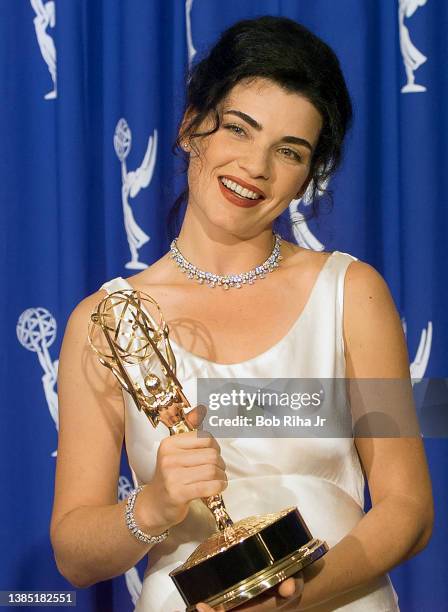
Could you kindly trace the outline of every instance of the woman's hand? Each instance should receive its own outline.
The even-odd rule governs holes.
[[[244,604],[234,609],[235,611],[256,612],[267,612],[275,610],[283,610],[284,612],[297,610],[297,606],[300,602],[304,586],[303,576],[301,572],[285,580],[275,587],[273,587],[264,593]],[[198,612],[222,612],[224,607],[213,608],[204,603],[201,603],[196,606]]]
[[[167,437],[161,441],[158,451],[154,476],[150,483],[146,485],[137,499],[135,512],[137,523],[146,527],[150,533],[160,532],[184,520],[188,512],[190,502],[195,499],[208,497],[219,494],[227,487],[227,478],[225,472],[225,466],[217,441],[209,434],[198,435],[196,431],[192,431]],[[202,406],[198,406],[187,414],[187,419],[192,426],[197,427],[203,419],[206,409]]]

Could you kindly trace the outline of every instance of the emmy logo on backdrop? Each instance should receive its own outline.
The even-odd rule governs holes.
[[[418,50],[412,42],[410,36],[408,28],[404,24],[405,18],[410,18],[418,9],[426,4],[427,0],[399,0],[398,18],[399,24],[399,31],[400,47],[407,77],[407,83],[401,89],[401,93],[407,93],[426,92],[426,87],[415,83],[415,78],[414,73],[421,65],[427,61],[427,57]]]
[[[124,574],[126,585],[134,605],[136,604],[140,596],[142,589],[142,583],[138,573],[136,567],[133,567],[128,570]],[[121,475],[119,478],[118,487],[118,502],[128,498],[133,487],[129,480],[125,476]]]
[[[304,248],[316,251],[321,251],[324,249],[324,245],[312,232],[306,223],[304,214],[298,210],[302,201],[305,206],[310,206],[312,199],[312,192],[313,184],[311,181],[305,193],[302,198],[292,200],[289,205],[289,211],[294,237],[298,245]],[[323,189],[318,189],[317,196],[322,195],[327,187],[330,179],[327,179],[323,186]]]
[[[45,396],[50,414],[57,430],[59,425],[58,416],[58,397],[55,389],[57,381],[58,360],[53,361],[49,353],[48,349],[53,343],[56,337],[57,329],[57,324],[55,319],[47,309],[39,307],[26,309],[19,317],[16,329],[18,339],[22,346],[28,350],[37,353],[39,362],[43,369],[44,373],[42,377],[42,382]],[[53,451],[52,456],[56,456],[57,451]]]
[[[427,368],[431,350],[433,330],[432,321],[428,321],[427,328],[424,328],[421,332],[419,344],[416,355],[410,366],[410,374],[413,385],[420,382],[423,378]],[[405,334],[407,337],[407,325],[406,320],[402,317],[402,326]]]
[[[48,100],[57,98],[57,87],[56,83],[57,77],[56,50],[53,38],[47,32],[48,27],[54,28],[56,22],[55,5],[55,1],[49,1],[44,4],[41,0],[30,0],[31,5],[36,15],[33,21],[35,27],[36,35],[42,56],[48,67],[53,83],[53,90],[48,93],[43,97]]]
[[[58,398],[56,390],[58,366],[59,360],[52,360],[48,350],[55,340],[57,332],[57,324],[55,319],[47,309],[39,307],[26,309],[19,317],[16,329],[19,342],[29,351],[37,353],[39,361],[44,371],[42,382],[49,411],[57,431],[59,426],[58,413]],[[128,591],[135,605],[140,594],[142,586],[136,567],[131,567],[124,575]],[[131,482],[124,476],[120,476],[118,484],[118,501],[127,498],[132,488]],[[53,451],[50,456],[56,456],[58,451]]]
[[[117,156],[121,163],[122,175],[122,200],[125,228],[132,259],[124,265],[128,269],[145,269],[147,264],[139,260],[138,250],[151,239],[137,223],[134,217],[133,212],[128,200],[137,196],[140,190],[148,186],[152,178],[156,161],[157,145],[157,130],[154,130],[154,135],[149,137],[147,148],[142,164],[137,170],[127,172],[126,159],[131,149],[132,137],[131,131],[126,120],[122,117],[117,124],[114,135],[114,146]]]
[[[185,4],[186,26],[186,34],[188,53],[188,60],[190,69],[192,64],[195,54],[196,56],[196,50],[193,44],[191,22],[191,13],[193,2],[193,0],[186,0]]]

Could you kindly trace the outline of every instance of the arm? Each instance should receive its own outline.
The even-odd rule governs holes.
[[[421,437],[384,438],[356,438],[355,442],[368,483],[372,501],[372,508],[350,533],[309,569],[305,571],[305,586],[299,610],[317,603],[325,601],[345,592],[367,584],[423,549],[429,540],[433,522],[433,506],[430,481]],[[409,363],[405,341],[399,317],[386,284],[380,275],[370,266],[361,262],[353,262],[347,270],[344,300],[344,331],[346,351],[346,378],[385,378],[409,380]]]
[[[397,565],[423,549],[430,538],[433,519],[431,487],[421,438],[357,438],[355,442],[364,471],[367,477],[372,501],[372,508],[347,535],[324,556],[303,571],[305,583],[302,591],[300,578],[296,583],[295,595],[281,604],[278,597],[257,598],[240,609],[255,612],[278,610],[296,612],[330,600],[349,591],[356,597],[356,588],[365,586]],[[346,354],[346,378],[385,378],[409,380],[409,362],[401,323],[386,283],[372,267],[362,262],[352,262],[347,270],[344,295],[344,335]],[[291,578],[282,584],[292,589]],[[202,604],[201,611],[208,612],[211,608]]]
[[[103,296],[100,292],[81,302],[70,318],[64,338],[61,354],[58,380],[60,415],[59,440],[54,503],[51,525],[51,539],[59,571],[76,587],[82,588],[121,574],[137,563],[151,547],[141,542],[130,533],[125,523],[125,501],[117,504],[117,486],[124,431],[124,409],[121,389],[110,371],[101,365],[87,343],[87,326],[90,314]],[[198,497],[213,495],[223,490],[226,485],[223,463],[215,440],[197,437],[195,431],[166,438],[160,445],[154,479],[138,495],[134,511],[137,523],[143,531],[155,536],[182,520],[188,512],[189,501]]]
[[[303,571],[305,584],[302,591],[301,578],[296,581],[296,594],[281,604],[281,599],[273,595],[255,600],[237,609],[257,612],[280,610],[295,612],[307,609],[350,591],[356,596],[356,588],[366,586],[395,566],[422,550],[430,539],[433,520],[433,506],[430,482],[421,437],[381,438],[359,438],[354,439],[362,465],[367,478],[372,501],[372,508],[347,535],[322,558]],[[357,261],[350,264],[346,274],[344,297],[344,336],[346,352],[346,379],[368,378],[409,380],[409,362],[401,322],[386,284],[380,275],[369,265]],[[289,588],[288,597],[293,593],[293,578],[282,582],[283,589]],[[201,603],[200,611],[207,612],[212,609]]]
[[[87,323],[91,312],[103,296],[98,293],[81,303],[75,310],[68,323],[61,352],[58,380],[60,423],[54,504],[51,525],[51,538],[58,570],[76,587],[85,587],[97,581],[121,574],[138,561],[150,549],[131,536],[124,522],[124,502],[117,504],[117,485],[124,428],[124,413],[121,392],[112,374],[100,364],[87,343]]]

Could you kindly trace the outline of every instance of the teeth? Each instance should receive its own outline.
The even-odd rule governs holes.
[[[254,200],[262,197],[254,192],[253,192],[226,178],[222,177],[220,180],[226,187],[235,192],[239,195],[245,198]]]

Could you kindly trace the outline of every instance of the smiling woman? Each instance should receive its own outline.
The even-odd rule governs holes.
[[[293,198],[301,196],[312,179],[312,166],[313,154],[317,146],[322,125],[321,115],[310,101],[301,95],[287,91],[271,80],[261,77],[254,79],[245,79],[235,85],[218,108],[220,127],[205,138],[195,139],[193,135],[183,137],[186,143],[191,142],[192,149],[188,172],[189,194],[189,204],[178,242],[184,242],[183,232],[189,225],[189,218],[201,216],[201,225],[217,229],[225,226],[227,230],[243,239],[253,238],[263,233],[285,209]],[[204,119],[199,127],[200,132],[209,131],[214,118],[209,116]]]
[[[187,134],[200,139],[205,133],[203,123],[205,119],[209,120],[209,134],[220,129],[226,114],[237,116],[241,121],[238,125],[226,127],[243,136],[248,125],[253,131],[263,131],[263,124],[258,118],[231,104],[227,97],[237,84],[248,85],[255,80],[267,80],[278,85],[284,93],[297,94],[312,104],[314,111],[318,111],[322,126],[315,148],[300,134],[290,134],[290,130],[284,131],[281,144],[293,144],[298,146],[283,149],[283,154],[294,159],[303,157],[304,149],[308,144],[309,166],[309,178],[312,190],[312,212],[316,215],[318,208],[317,193],[324,193],[326,180],[336,169],[341,161],[343,139],[353,117],[350,99],[337,57],[326,44],[301,25],[285,18],[262,17],[258,19],[239,22],[227,30],[205,58],[195,66],[189,78],[187,90],[187,117],[184,121],[176,145],[180,145]],[[176,201],[171,212],[170,222],[173,226],[183,201],[188,200],[188,188]],[[283,117],[283,106],[271,106],[270,110],[277,121]]]
[[[369,379],[397,379],[409,391],[409,364],[400,320],[385,282],[374,269],[345,252],[312,252],[282,239],[272,228],[292,199],[301,197],[309,187],[314,196],[341,161],[343,140],[351,118],[351,104],[339,63],[332,50],[304,27],[288,19],[268,16],[237,23],[224,33],[205,58],[193,68],[187,84],[187,99],[177,141],[188,160],[188,189],[185,193],[186,209],[180,231],[169,252],[144,271],[128,279],[114,278],[78,305],[70,319],[64,339],[59,368],[60,429],[55,500],[51,532],[58,568],[75,586],[87,586],[126,571],[150,551],[138,612],[173,612],[185,607],[168,575],[214,531],[216,525],[197,499],[225,493],[226,505],[233,519],[276,512],[297,505],[314,537],[327,541],[330,551],[304,571],[243,606],[246,610],[287,610],[391,612],[400,609],[386,572],[427,545],[433,523],[431,490],[420,436],[396,437],[351,436],[337,428],[335,412],[325,415],[333,427],[329,436],[316,431],[315,436],[246,439],[243,428],[231,438],[199,437],[194,430],[166,438],[161,428],[152,429],[127,392],[122,393],[111,373],[99,364],[84,338],[88,319],[104,295],[123,289],[138,289],[152,296],[162,308],[178,364],[178,377],[188,398],[194,402],[198,378],[303,379]],[[116,502],[116,486],[123,440],[138,485],[129,504]],[[355,419],[356,394],[343,384],[342,421]],[[205,416],[198,406],[187,415],[191,425],[198,425]],[[364,477],[368,482],[373,507],[364,514]],[[206,604],[198,602],[198,609],[211,610]]]

